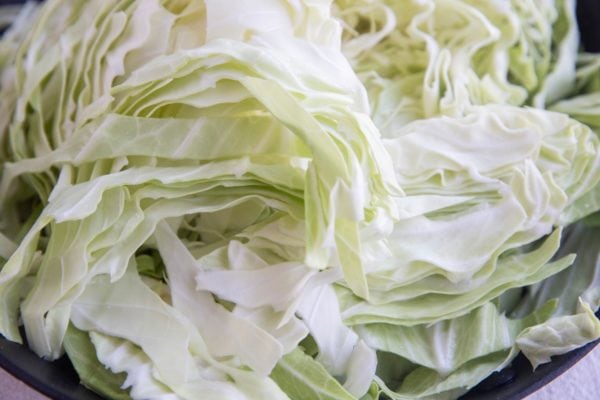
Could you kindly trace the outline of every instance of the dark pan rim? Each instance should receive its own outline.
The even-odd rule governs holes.
[[[40,358],[27,347],[0,337],[0,367],[24,383],[52,399],[61,400],[105,400],[104,398],[80,384],[79,379],[68,357],[64,356],[58,360],[51,362]],[[534,372],[528,360],[521,354],[517,356],[510,366],[493,374],[459,399],[464,400],[520,400],[537,391],[553,381],[572,367],[594,349],[600,342],[598,340],[565,354],[553,357],[551,362],[540,365]]]

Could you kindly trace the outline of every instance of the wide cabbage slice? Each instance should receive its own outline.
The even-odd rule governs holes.
[[[339,25],[327,15],[327,2],[275,8],[267,1],[256,4],[255,13],[271,23],[256,25],[240,6],[236,24],[215,23],[221,14],[234,19],[230,9],[217,2],[147,1],[141,2],[50,2],[39,10],[39,28],[29,34],[11,60],[18,68],[6,68],[2,91],[8,95],[2,140],[7,153],[2,176],[3,255],[8,259],[0,274],[0,291],[4,299],[0,324],[4,336],[20,341],[17,321],[22,319],[30,346],[40,355],[52,359],[62,355],[62,344],[70,322],[81,330],[124,338],[142,349],[162,384],[183,398],[242,396],[262,398],[282,395],[267,376],[283,355],[292,351],[309,330],[292,314],[283,326],[277,312],[264,308],[235,311],[205,290],[198,290],[194,284],[195,262],[185,236],[201,235],[197,245],[206,246],[280,214],[301,225],[301,256],[289,273],[312,275],[321,269],[340,268],[350,285],[362,296],[368,295],[358,252],[358,223],[391,209],[388,186],[394,183],[389,157],[378,140],[378,132],[369,119],[364,89],[339,51]],[[146,260],[159,250],[169,285],[166,298],[152,297],[152,284],[139,279],[135,260]],[[235,384],[201,382],[203,367],[195,358],[208,356],[220,368],[231,357]],[[38,219],[22,233],[15,217],[26,202],[39,202],[45,207]],[[184,334],[209,344],[204,348],[170,350],[159,341],[185,346]],[[359,381],[349,380],[356,396],[367,390],[373,375],[366,375]],[[157,312],[136,315],[137,303],[152,300]],[[174,318],[183,318],[181,330],[168,335],[161,326],[175,326]],[[121,322],[110,318],[111,301],[123,311]],[[358,371],[347,358],[337,363],[339,371]],[[354,358],[369,358],[374,371],[373,352],[366,348]],[[46,33],[43,26],[65,26],[63,32]],[[138,329],[155,331],[154,338],[139,335]],[[224,223],[218,216],[244,215]],[[358,340],[339,320],[339,329]],[[114,367],[113,371],[134,374],[133,370]],[[150,30],[150,20],[161,21]],[[301,62],[308,56],[314,63]]]
[[[558,316],[573,314],[581,309],[581,302],[587,303],[594,312],[600,308],[600,232],[598,228],[581,223],[570,229],[557,256],[577,252],[577,257],[572,266],[566,270],[532,286],[527,289],[518,305],[510,311],[512,316],[522,316],[539,307],[548,300],[556,298],[560,299],[556,314]]]
[[[478,383],[482,378],[507,366],[517,353],[514,343],[516,338],[529,327],[548,319],[556,306],[556,302],[550,302],[533,314],[521,319],[510,320],[500,313],[494,303],[488,303],[461,317],[432,324],[404,327],[379,323],[360,326],[358,331],[368,344],[380,351],[380,363],[378,367],[379,383],[383,392],[394,399],[456,398]]]
[[[363,251],[371,294],[370,300],[361,300],[339,286],[344,318],[350,323],[391,322],[412,325],[461,315],[512,288],[535,283],[567,267],[573,261],[568,256],[551,261],[559,245],[561,227],[572,222],[572,216],[581,214],[578,201],[597,185],[600,175],[599,140],[588,127],[557,113],[509,106],[485,106],[460,119],[442,117],[413,122],[384,142],[395,161],[396,176],[407,196],[397,198],[400,217],[394,224],[392,233],[383,241],[365,241]]]
[[[253,154],[273,157],[281,152],[307,158],[305,187],[306,197],[307,251],[306,262],[313,268],[326,268],[337,258],[342,264],[346,279],[361,297],[368,296],[359,255],[351,253],[357,246],[358,224],[379,210],[391,210],[389,193],[393,180],[389,158],[377,139],[379,133],[366,115],[368,111],[364,90],[340,52],[330,43],[319,45],[285,30],[275,35],[266,28],[247,35],[231,34],[215,38],[209,25],[206,34],[212,39],[204,45],[190,49],[167,42],[162,57],[156,57],[157,48],[142,52],[148,59],[140,59],[130,66],[126,65],[104,71],[99,60],[112,60],[113,52],[94,53],[96,60],[63,57],[64,45],[41,36],[38,40],[52,48],[47,54],[56,54],[56,60],[39,59],[40,70],[28,74],[22,87],[14,88],[21,102],[15,106],[15,117],[7,143],[13,147],[14,158],[5,167],[0,200],[6,209],[12,209],[20,199],[10,195],[16,191],[15,178],[24,175],[36,181],[37,195],[45,202],[58,177],[53,171],[48,177],[48,167],[68,163],[78,167],[77,180],[81,181],[126,165],[106,166],[107,159],[138,156],[165,158],[190,163]],[[70,62],[88,69],[88,74],[103,83],[95,93],[80,92],[75,119],[63,120],[62,110],[49,104],[58,95],[51,90],[69,91],[61,65]],[[15,147],[25,143],[21,108],[30,101],[42,101],[29,118],[49,119],[59,125],[49,133],[43,129],[36,133],[46,145],[44,149],[19,149]],[[175,32],[192,27],[178,27],[176,15],[155,4],[156,11],[169,14],[173,23],[164,27]],[[150,12],[150,8],[130,5],[130,25],[139,20],[134,12]],[[265,132],[272,132],[274,144],[254,146],[258,142],[269,143],[261,134],[245,135],[249,131]],[[214,136],[228,131],[233,136],[220,138],[227,146],[213,148]],[[152,159],[120,159],[120,163],[153,164]],[[207,142],[212,144],[204,155],[187,153],[185,148],[206,149]],[[185,138],[171,138],[170,129],[187,131]],[[167,142],[178,143],[176,147],[164,146],[156,134],[165,135]],[[116,131],[125,147],[117,150],[117,143],[111,139]],[[122,21],[123,32],[114,32],[115,40],[127,32],[127,21]],[[148,143],[132,142],[131,137],[146,135]],[[123,12],[106,13],[105,18],[124,18]],[[58,83],[47,79],[53,73],[60,75]],[[324,74],[333,62],[336,67],[335,73]],[[181,119],[179,123],[163,119],[165,115]],[[118,76],[104,76],[119,69],[124,71]],[[45,98],[31,97],[38,91],[50,97]],[[240,147],[230,147],[232,141],[246,143]],[[83,75],[78,82],[87,82],[88,78]],[[313,59],[311,64],[304,63],[302,59]],[[103,18],[97,24],[110,24]],[[91,13],[92,5],[83,10]],[[43,90],[48,80],[49,91]],[[263,124],[254,126],[262,117]],[[104,14],[93,14],[98,19]],[[107,156],[106,140],[110,149]],[[213,9],[207,4],[209,14]]]
[[[124,373],[115,373],[105,366],[107,364],[103,359],[102,363],[97,356],[101,356],[98,346],[93,343],[88,332],[79,330],[72,325],[70,325],[65,336],[64,344],[66,353],[71,361],[81,381],[98,393],[108,398],[118,400],[125,400],[130,399],[129,391],[123,388],[127,375]]]
[[[597,132],[600,132],[600,57],[598,54],[586,53],[580,53],[577,58],[576,85],[574,89],[569,92],[567,98],[561,100],[552,105],[552,109],[561,112],[568,114],[572,117],[588,125]]]
[[[371,296],[368,301],[358,299],[343,287],[337,286],[345,319],[370,346],[379,350],[378,374],[384,392],[393,398],[441,398],[458,396],[491,372],[502,368],[521,350],[529,357],[534,366],[599,337],[598,320],[585,302],[577,310],[571,300],[582,293],[590,300],[594,298],[597,245],[584,245],[592,258],[578,259],[576,270],[565,269],[572,263],[583,234],[572,235],[562,252],[556,255],[560,242],[560,227],[591,210],[580,211],[578,202],[598,187],[599,172],[598,138],[588,127],[557,113],[506,106],[487,106],[478,108],[461,119],[442,117],[413,122],[384,142],[395,160],[396,177],[407,195],[398,199],[400,217],[387,241],[366,242],[365,253]],[[513,289],[533,284],[533,288],[556,284],[563,287],[565,276],[579,276],[579,283],[562,298],[560,289],[531,301],[524,298],[519,318],[534,311],[529,318],[508,321],[496,307],[507,307],[499,296]],[[496,210],[500,213],[492,221],[484,222]],[[591,273],[580,274],[584,267]]]
[[[570,0],[520,1],[470,1],[452,0],[434,1],[338,0],[336,4],[336,14],[344,23],[344,51],[368,89],[375,122],[386,137],[408,121],[440,115],[461,116],[471,105],[492,104],[532,105],[542,107],[566,95],[575,80],[575,59],[577,52],[578,38],[575,19],[575,2]]]

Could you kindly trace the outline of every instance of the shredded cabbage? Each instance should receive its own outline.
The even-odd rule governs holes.
[[[598,224],[600,205],[600,57],[580,52],[573,0],[515,1],[403,0],[229,0],[51,0],[23,6],[0,43],[0,335],[22,343],[22,325],[29,346],[41,357],[54,361],[66,352],[84,384],[109,399],[364,399],[456,399],[523,351],[534,367],[600,337],[600,322],[594,313],[600,306]]]

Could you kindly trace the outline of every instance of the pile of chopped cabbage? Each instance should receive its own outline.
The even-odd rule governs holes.
[[[337,0],[50,0],[25,5],[0,40],[0,333],[11,341],[26,341],[39,356],[52,360],[67,353],[85,385],[110,399],[293,399],[455,399],[523,352],[534,367],[600,337],[600,322],[594,314],[600,305],[600,56],[580,50],[574,0]]]

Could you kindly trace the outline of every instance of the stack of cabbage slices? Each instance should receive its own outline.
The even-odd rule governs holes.
[[[11,341],[26,341],[40,357],[53,360],[67,353],[84,384],[109,399],[344,400],[455,399],[492,373],[505,367],[522,351],[534,367],[600,337],[600,323],[594,314],[600,304],[600,57],[580,50],[574,0],[559,0],[50,0],[22,8],[0,41],[0,333]]]

